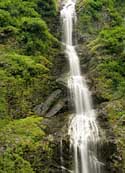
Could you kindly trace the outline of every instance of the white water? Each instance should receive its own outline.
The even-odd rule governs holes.
[[[73,45],[73,26],[76,19],[76,15],[75,8],[76,1],[74,0],[68,0],[64,2],[63,10],[62,8],[61,13],[61,17],[63,21],[64,41],[65,47],[66,45],[65,52],[68,58],[70,67],[70,77],[68,81],[68,85],[70,89],[75,107],[75,112],[70,122],[69,128],[69,132],[71,145],[73,149],[74,155],[74,168],[73,172],[76,173],[101,173],[101,163],[98,161],[97,156],[97,143],[99,140],[99,135],[95,112],[92,108],[91,99],[91,94],[88,89],[85,78],[81,76],[79,58]]]

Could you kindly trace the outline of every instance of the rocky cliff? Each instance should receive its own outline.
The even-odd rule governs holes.
[[[59,13],[59,1],[53,0],[15,0],[0,2],[0,18],[1,22],[0,27],[0,91],[1,95],[0,102],[0,159],[0,173],[60,173],[62,169],[69,173],[72,166],[71,160],[72,156],[69,146],[69,142],[67,132],[69,117],[72,114],[73,108],[69,98],[69,92],[66,84],[68,73],[68,63],[63,52],[63,45],[61,45],[61,25]],[[124,13],[125,2],[118,0],[95,0],[78,0],[77,7],[77,25],[74,32],[74,38],[77,37],[78,41],[77,49],[80,59],[82,72],[85,75],[93,97],[94,106],[97,112],[98,117],[98,121],[102,130],[101,158],[104,163],[105,172],[109,173],[124,173],[125,169],[125,115],[125,99],[124,95],[125,91],[125,72],[124,68],[125,62],[125,30]],[[63,161],[63,168],[61,166]]]

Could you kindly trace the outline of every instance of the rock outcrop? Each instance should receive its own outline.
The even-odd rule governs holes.
[[[55,90],[51,95],[49,95],[45,102],[40,104],[36,106],[35,106],[34,110],[36,114],[45,116],[46,112],[47,113],[50,108],[51,107],[55,104],[53,103],[56,103],[60,96],[62,92],[60,89]],[[56,114],[58,112],[57,110]]]

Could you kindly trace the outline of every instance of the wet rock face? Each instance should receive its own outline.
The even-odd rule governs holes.
[[[67,99],[60,99],[52,108],[52,110],[51,108],[49,112],[48,110],[48,114],[47,112],[46,117],[51,117],[55,115],[65,106],[65,101],[66,103]]]
[[[123,114],[120,118],[118,115],[118,113],[122,114],[122,112],[124,109],[124,99],[120,99],[122,100],[115,100],[106,102],[101,104],[98,107],[99,112],[98,113],[98,119],[100,123],[100,126],[105,130],[106,142],[106,156],[105,160],[106,160],[107,169],[111,172],[115,173],[119,172],[124,173],[124,163],[125,157],[124,153],[125,141],[124,135],[125,137],[125,131],[124,122],[125,118]]]
[[[55,117],[44,118],[43,125],[47,126],[46,127],[45,131],[46,135],[46,140],[49,141],[50,141],[50,146],[52,150],[52,154],[49,161],[49,165],[48,172],[46,173],[59,173],[63,170],[67,173],[68,173],[71,168],[72,163],[71,162],[72,159],[70,158],[72,157],[70,148],[69,139],[68,134],[67,136],[68,127],[69,113],[67,112],[63,113],[61,113],[54,116]],[[43,173],[42,170],[41,173]],[[43,158],[44,160],[44,157]]]
[[[70,148],[69,147],[69,143],[67,143],[64,139],[62,142],[62,145],[60,141],[60,143],[55,143],[57,144],[53,146],[56,146],[52,149],[54,149],[53,159],[52,157],[52,162],[53,162],[51,171],[54,173],[67,172],[65,173],[71,172],[71,162],[72,158],[70,157],[72,157],[70,152],[71,152]]]
[[[58,82],[63,88],[64,86],[66,91],[68,88],[67,82],[69,77],[69,72],[67,73],[60,74],[62,75],[60,77],[56,79],[57,84]]]
[[[38,105],[34,108],[35,113],[39,115],[42,115],[48,117],[54,116],[56,114],[65,106],[66,99],[61,98],[62,91],[59,89],[55,90],[50,96],[49,95],[45,102]]]

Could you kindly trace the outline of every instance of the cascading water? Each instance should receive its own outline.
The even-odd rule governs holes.
[[[90,93],[86,84],[85,78],[81,76],[79,59],[74,46],[73,45],[73,24],[76,18],[75,6],[76,2],[75,0],[68,0],[64,2],[63,10],[62,8],[61,13],[61,17],[63,21],[64,39],[65,48],[65,52],[68,58],[70,67],[70,77],[68,81],[68,85],[70,89],[75,107],[75,113],[70,122],[69,129],[68,133],[69,133],[71,145],[73,147],[74,155],[74,168],[73,172],[76,173],[101,173],[101,163],[98,161],[97,156],[97,143],[99,140],[99,135],[95,112],[92,108],[91,99]]]

